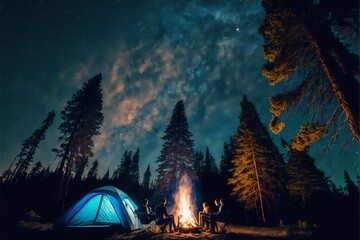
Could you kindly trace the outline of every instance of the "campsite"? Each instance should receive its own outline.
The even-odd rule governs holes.
[[[311,240],[334,239],[358,240],[360,236],[360,26],[360,0],[68,0],[1,0],[0,5],[0,240],[59,240],[178,239]]]

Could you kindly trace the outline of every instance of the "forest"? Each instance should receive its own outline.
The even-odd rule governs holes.
[[[43,222],[54,222],[86,194],[99,187],[110,185],[122,190],[139,206],[146,197],[153,210],[163,197],[168,200],[168,207],[176,204],[173,197],[183,176],[187,175],[191,180],[196,211],[200,210],[204,201],[213,206],[214,199],[224,199],[231,210],[229,222],[234,225],[247,226],[297,228],[308,230],[314,235],[314,239],[359,239],[359,217],[360,176],[353,180],[346,170],[343,175],[345,187],[337,186],[317,165],[317,160],[310,153],[311,146],[324,137],[335,143],[339,134],[346,134],[360,143],[359,97],[359,58],[357,54],[350,52],[343,40],[351,34],[359,36],[359,7],[357,1],[311,1],[262,0],[262,5],[265,11],[265,18],[258,30],[264,39],[263,51],[266,62],[260,70],[269,82],[269,88],[277,84],[287,85],[283,91],[270,98],[271,121],[267,123],[262,121],[250,95],[239,96],[239,111],[233,114],[238,121],[238,128],[223,145],[222,159],[214,159],[211,145],[203,149],[196,145],[186,113],[187,101],[174,99],[174,108],[167,110],[172,113],[166,129],[162,129],[162,147],[156,159],[142,173],[138,168],[146,152],[142,152],[142,146],[120,152],[116,168],[101,172],[100,168],[103,163],[93,152],[95,138],[99,133],[104,120],[103,107],[102,73],[97,74],[83,83],[81,89],[75,90],[64,109],[50,111],[34,132],[21,142],[21,147],[6,171],[2,173],[0,181],[1,205],[0,239],[10,239],[29,219]],[[55,158],[51,167],[35,157],[41,141],[46,141],[47,129],[58,127],[61,134],[58,138],[58,147],[51,149]],[[306,109],[307,122],[298,127],[299,131],[289,140],[280,134],[288,121],[296,117],[295,109]],[[281,146],[287,154],[282,154],[272,137],[276,135],[281,137]],[[54,118],[59,115],[61,119],[60,126],[53,126]]]

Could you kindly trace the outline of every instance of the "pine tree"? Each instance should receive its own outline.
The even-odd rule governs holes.
[[[348,172],[345,169],[344,173],[345,185],[345,190],[350,199],[360,198],[359,197],[359,189],[356,185],[351,179]]]
[[[150,188],[150,181],[151,177],[150,164],[149,164],[145,172],[144,171],[143,183],[142,181],[142,186],[145,191],[148,191]]]
[[[203,152],[202,152],[198,150],[196,150],[194,154],[193,171],[194,169],[195,174],[199,177],[203,168],[204,156]]]
[[[135,189],[137,189],[139,186],[139,157],[140,159],[139,151],[140,153],[139,147],[138,147],[134,155],[133,154],[132,160],[130,166],[130,178],[129,180],[131,181],[130,185]]]
[[[228,183],[233,186],[232,193],[239,201],[245,202],[245,209],[256,209],[260,208],[263,223],[266,223],[265,210],[265,206],[269,206],[277,200],[279,194],[284,188],[284,173],[285,171],[282,158],[272,141],[265,127],[261,122],[257,113],[254,105],[248,101],[246,95],[241,102],[240,126],[236,136],[235,157],[231,162],[235,165],[231,170],[233,174]]]
[[[204,163],[203,167],[203,171],[207,174],[216,175],[218,174],[218,169],[214,158],[210,152],[208,146],[206,149]]]
[[[99,163],[98,160],[96,160],[93,162],[93,166],[89,169],[88,175],[87,173],[87,177],[88,181],[90,179],[95,180],[97,179],[98,167]]]
[[[102,106],[101,79],[102,81],[101,73],[86,81],[81,89],[76,92],[68,102],[65,108],[61,113],[62,122],[59,127],[62,135],[58,140],[60,144],[60,147],[57,152],[57,155],[61,158],[59,166],[57,170],[57,174],[60,183],[58,197],[59,210],[62,214],[63,211],[64,204],[67,194],[67,187],[72,173],[74,162],[78,163],[84,159],[85,156],[93,157],[92,148],[94,144],[92,138],[96,135],[100,134],[99,129],[103,121]]]
[[[226,180],[226,183],[231,176],[230,168],[231,169],[233,168],[233,164],[232,161],[235,157],[235,148],[234,150],[235,144],[234,145],[235,142],[234,137],[230,137],[230,143],[228,143],[224,142],[223,151],[223,153],[221,157],[220,168],[220,172],[221,178]]]
[[[50,163],[46,169],[44,168],[42,169],[41,174],[44,178],[45,178],[49,177],[50,173]]]
[[[270,123],[270,127],[274,133],[280,132],[285,125],[281,118],[284,112],[297,105],[304,103],[309,111],[309,122],[302,126],[298,136],[302,139],[299,150],[304,149],[326,133],[332,123],[343,120],[347,122],[356,140],[360,143],[359,98],[359,84],[355,77],[359,74],[359,56],[349,52],[332,29],[337,25],[343,28],[346,24],[349,29],[357,29],[358,21],[359,4],[353,1],[355,8],[350,7],[338,0],[334,1],[267,0],[263,0],[262,4],[266,12],[266,16],[260,29],[265,40],[264,49],[264,57],[269,60],[262,68],[263,75],[268,78],[270,85],[274,85],[283,80],[290,78],[286,84],[291,87],[289,91],[281,93],[270,99],[271,106],[270,110],[274,115]],[[341,128],[337,126],[332,134],[337,135]],[[346,118],[342,113],[345,112]]]
[[[45,133],[52,124],[55,116],[55,112],[53,111],[47,114],[46,119],[42,122],[42,126],[38,129],[27,139],[23,141],[22,146],[21,152],[15,157],[11,165],[10,165],[6,180],[10,182],[16,182],[20,180],[20,179],[24,179],[27,173],[26,172],[30,164],[33,160],[33,157],[38,146],[41,140],[45,139]],[[16,164],[14,169],[12,171],[12,166],[17,159],[18,161]]]
[[[109,168],[106,173],[104,175],[102,179],[102,181],[108,181],[109,179],[109,174],[110,176],[109,172]]]
[[[79,180],[81,180],[86,167],[88,166],[89,157],[86,155],[84,156],[83,156],[82,160],[78,161],[75,162],[75,175],[74,179]]]
[[[288,161],[287,166],[288,178],[289,176],[287,187],[291,195],[300,197],[304,208],[306,203],[314,193],[328,192],[330,191],[329,180],[325,176],[323,172],[317,168],[315,164],[315,160],[308,153],[308,148],[304,149],[303,151],[299,151],[289,145],[282,139],[283,144],[288,151]]]
[[[127,149],[124,153],[120,166],[119,178],[120,182],[127,181],[129,180],[130,176],[131,169],[132,155],[132,151],[129,151],[128,153]]]
[[[165,130],[165,134],[162,138],[164,141],[160,155],[157,160],[158,165],[157,172],[158,172],[157,185],[158,190],[166,195],[171,193],[171,192],[178,183],[183,175],[187,174],[192,179],[194,179],[195,175],[192,168],[194,151],[193,148],[193,142],[191,139],[192,134],[189,132],[187,119],[185,115],[185,111],[183,102],[181,99],[176,105],[173,111],[170,122]]]
[[[43,167],[41,161],[38,161],[32,169],[29,174],[29,177],[33,177],[39,175],[41,172]]]

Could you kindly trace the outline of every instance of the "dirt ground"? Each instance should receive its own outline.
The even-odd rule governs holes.
[[[222,233],[211,233],[207,231],[202,231],[198,233],[181,233],[177,232],[173,233],[155,233],[147,229],[136,230],[128,233],[123,233],[115,229],[106,230],[103,228],[87,229],[75,229],[64,231],[57,231],[53,229],[53,223],[26,222],[19,225],[16,231],[11,234],[8,239],[42,240],[79,239],[93,240],[97,239],[106,240],[118,240],[122,239],[126,240],[151,239],[157,240],[168,239],[214,239],[225,240],[240,239],[244,240],[251,239],[259,239],[263,240],[268,239],[283,239],[312,240],[313,238],[311,232],[299,231],[293,231],[290,233],[287,229],[276,227],[250,227],[231,225]]]

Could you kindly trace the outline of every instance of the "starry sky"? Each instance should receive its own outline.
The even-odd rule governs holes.
[[[41,142],[34,157],[34,162],[40,161],[54,170],[58,160],[50,149],[58,147],[60,114],[67,102],[83,83],[98,73],[102,72],[103,106],[104,119],[100,135],[95,138],[94,157],[91,161],[99,159],[101,175],[110,167],[110,174],[119,162],[125,150],[135,150],[140,146],[140,177],[150,163],[155,178],[156,160],[160,153],[164,132],[176,102],[183,98],[190,129],[196,148],[203,151],[208,147],[219,164],[224,142],[236,133],[239,124],[240,102],[244,94],[254,103],[265,126],[271,118],[269,111],[269,97],[282,90],[284,86],[271,87],[261,73],[261,66],[265,62],[262,51],[263,39],[258,29],[265,15],[260,1],[251,0],[222,1],[126,0],[98,1],[65,1],[51,0],[47,1],[1,0],[0,5],[0,48],[0,172],[6,170],[15,156],[20,152],[22,141],[30,136],[34,130],[40,127],[48,112],[54,109],[57,114],[54,123],[46,133],[46,139]],[[311,153],[320,169],[337,184],[343,185],[343,172],[346,168],[353,180],[359,173],[358,145],[352,140],[343,148],[343,144],[349,135],[348,133],[329,145],[327,138],[311,146]],[[287,120],[287,126],[281,134],[272,136],[281,152],[285,153],[280,144],[281,136],[289,141],[299,129],[300,122],[305,116],[299,108]]]

